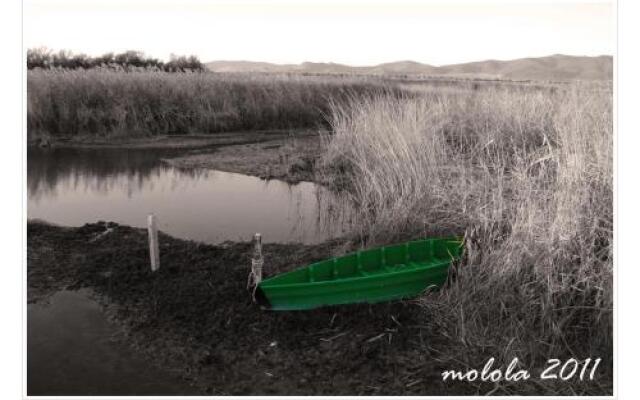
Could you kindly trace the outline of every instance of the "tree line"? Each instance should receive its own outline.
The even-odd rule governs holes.
[[[142,52],[138,51],[126,51],[122,53],[107,53],[100,56],[92,57],[82,53],[76,54],[66,50],[62,50],[55,52],[46,48],[27,49],[27,68],[31,70],[36,68],[47,69],[57,68],[64,69],[88,69],[100,67],[105,68],[122,69],[126,71],[134,69],[151,69],[172,72],[205,71],[207,67],[195,56],[177,56],[172,54],[169,61],[165,62],[156,58],[148,57]]]

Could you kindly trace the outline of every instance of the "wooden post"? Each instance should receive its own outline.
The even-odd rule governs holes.
[[[255,233],[253,240],[254,246],[252,259],[251,266],[251,271],[249,275],[247,286],[248,289],[251,290],[253,300],[255,303],[255,292],[258,285],[262,279],[262,273],[263,261],[261,238],[261,233]]]
[[[149,246],[151,269],[154,272],[160,268],[159,251],[158,233],[157,228],[157,223],[155,215],[153,213],[148,215],[148,226]]]
[[[254,284],[257,286],[261,282],[262,278],[262,270],[264,259],[263,261],[261,238],[261,233],[256,233],[253,240],[254,242],[254,251],[252,261],[252,273],[254,277]]]

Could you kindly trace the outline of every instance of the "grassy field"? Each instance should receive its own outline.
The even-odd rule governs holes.
[[[90,70],[29,70],[27,81],[28,91],[27,122],[29,138],[48,137],[56,138],[65,137],[132,137],[171,134],[208,133],[249,130],[317,128],[325,125],[330,101],[340,101],[367,93],[393,91],[389,86],[374,78],[359,77],[347,78],[285,76],[275,77],[205,73],[170,73],[155,71],[121,72],[98,68]]]
[[[450,289],[424,298],[425,315],[456,343],[448,357],[456,364],[479,368],[492,355],[504,366],[516,356],[527,366],[544,367],[547,359],[603,358],[602,374],[611,374],[612,357],[613,201],[613,131],[611,87],[603,84],[585,86],[576,84],[551,92],[519,90],[493,90],[459,94],[427,92],[418,98],[404,99],[376,96],[363,98],[332,108],[333,135],[328,138],[324,162],[325,180],[341,182],[358,207],[357,231],[370,244],[445,233],[466,234],[467,257],[458,270],[458,278]],[[565,393],[580,392],[583,383],[576,381],[559,385]],[[499,388],[496,393],[512,393],[508,386]],[[514,384],[514,391],[521,392],[521,384]]]

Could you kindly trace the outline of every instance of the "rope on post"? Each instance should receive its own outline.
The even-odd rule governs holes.
[[[262,278],[262,272],[264,260],[262,254],[261,233],[256,233],[253,238],[254,247],[253,252],[251,267],[251,271],[248,278],[247,289],[251,290],[252,294],[253,301],[255,302],[255,292],[259,283],[261,282]]]
[[[155,215],[153,213],[148,215],[148,229],[149,245],[149,249],[151,268],[152,272],[156,271],[160,268],[159,249],[157,223]]]

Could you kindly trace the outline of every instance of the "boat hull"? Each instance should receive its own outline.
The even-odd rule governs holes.
[[[256,297],[262,305],[274,310],[306,310],[324,306],[357,303],[375,303],[399,299],[415,297],[429,288],[436,288],[445,283],[451,262],[460,256],[461,248],[461,241],[456,239],[431,239],[392,246],[361,251],[304,267],[290,273],[281,275],[265,280],[258,285]]]

